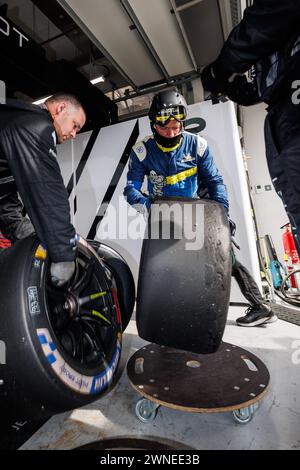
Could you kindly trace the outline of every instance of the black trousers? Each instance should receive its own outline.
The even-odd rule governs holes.
[[[242,293],[247,300],[251,306],[259,306],[263,304],[264,300],[256,283],[249,271],[235,258],[232,269],[232,275],[237,282]]]
[[[265,123],[265,137],[266,153],[269,170],[275,190],[281,198],[291,225],[291,229],[294,237],[297,251],[300,257],[300,104],[293,104],[290,98],[269,108]]]

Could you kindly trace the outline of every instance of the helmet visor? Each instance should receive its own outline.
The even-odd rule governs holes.
[[[186,115],[186,111],[184,107],[182,106],[177,106],[173,107],[167,108],[160,110],[157,115],[155,117],[155,122],[160,125],[164,126],[170,122],[173,119],[179,122],[181,122],[185,120],[187,116]]]

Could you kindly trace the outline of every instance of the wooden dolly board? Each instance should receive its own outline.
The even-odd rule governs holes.
[[[149,344],[136,352],[130,359],[127,365],[127,371],[130,383],[135,390],[144,397],[137,402],[135,410],[137,417],[144,422],[149,422],[155,419],[159,406],[163,406],[173,409],[189,412],[207,413],[232,411],[234,419],[239,423],[246,424],[251,420],[257,407],[257,403],[266,394],[270,380],[268,369],[262,361],[252,353],[237,346],[223,342],[216,353],[210,354],[198,354],[153,344]]]

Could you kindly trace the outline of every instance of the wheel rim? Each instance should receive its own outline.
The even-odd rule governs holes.
[[[94,240],[87,240],[87,241],[101,259],[103,263],[109,270],[116,284],[117,292],[121,314],[122,327],[122,331],[125,331],[131,318],[134,309],[135,299],[135,285],[133,277],[129,267],[125,260],[119,253],[109,246]],[[123,266],[122,271],[117,269]],[[122,285],[125,281],[126,286]],[[125,272],[122,272],[125,268]]]
[[[46,280],[46,301],[48,318],[59,345],[63,352],[75,365],[84,366],[85,370],[99,368],[102,364],[106,364],[115,349],[115,343],[119,328],[117,311],[111,290],[112,286],[103,266],[90,250],[82,246],[78,251],[75,272],[69,284],[63,288],[52,287],[49,276]]]

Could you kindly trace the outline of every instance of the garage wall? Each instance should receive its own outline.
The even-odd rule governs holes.
[[[116,249],[126,258],[137,280],[138,269],[145,224],[143,217],[135,212],[125,201],[122,195],[126,180],[128,154],[133,144],[151,133],[148,117],[144,117],[107,127],[93,133],[79,135],[75,141],[66,143],[59,147],[59,161],[61,165],[65,182],[69,186],[71,207],[73,212],[73,221],[77,231],[85,237],[91,236],[106,243]],[[206,122],[206,127],[201,133],[208,141],[217,164],[223,176],[228,189],[230,202],[230,216],[238,224],[236,239],[242,250],[236,254],[251,272],[259,283],[260,280],[250,206],[236,120],[233,104],[229,102],[214,105],[209,101],[189,106],[189,117],[202,117]],[[243,299],[234,281],[232,291],[231,301],[239,301]],[[128,238],[128,231],[134,232],[134,237]],[[94,143],[90,147],[90,139],[94,139]]]
[[[285,212],[281,201],[274,189],[271,180],[268,170],[265,152],[264,137],[263,133],[264,121],[266,113],[264,103],[247,108],[243,108],[244,124],[244,132],[245,148],[254,204],[258,224],[259,234],[262,238],[265,234],[270,234],[273,240],[279,258],[283,263],[283,254],[282,233],[281,226],[288,222],[288,218]]]

